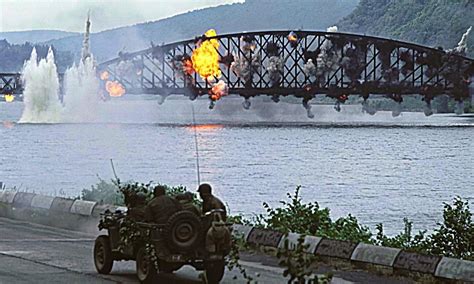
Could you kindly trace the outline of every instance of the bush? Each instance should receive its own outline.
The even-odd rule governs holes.
[[[472,214],[469,209],[469,205],[467,201],[464,201],[461,197],[457,196],[454,200],[452,205],[446,203],[444,204],[443,223],[438,223],[439,226],[429,238],[430,247],[429,252],[434,254],[447,256],[465,259],[474,260],[474,223],[472,220]]]
[[[340,218],[333,222],[330,217],[330,210],[326,208],[321,209],[317,202],[311,203],[303,203],[299,194],[301,187],[297,186],[294,196],[288,193],[287,195],[291,202],[279,201],[283,206],[275,209],[271,208],[267,203],[262,203],[267,212],[267,216],[260,215],[261,220],[268,228],[280,231],[285,233],[292,232],[309,235],[313,235],[330,238],[348,240],[356,242],[363,242],[372,243],[371,237],[372,235],[368,227],[360,225],[355,217],[350,215],[344,218]]]
[[[80,199],[88,201],[93,201],[98,202],[102,204],[112,204],[118,206],[123,206],[124,202],[123,195],[118,192],[118,186],[112,182],[108,182],[98,177],[99,181],[96,185],[92,185],[90,190],[88,189],[83,189],[81,193]]]

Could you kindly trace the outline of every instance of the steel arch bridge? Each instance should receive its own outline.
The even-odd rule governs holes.
[[[455,51],[445,51],[415,44],[375,37],[354,34],[312,31],[264,31],[255,32],[226,34],[212,37],[201,36],[194,39],[156,46],[133,53],[120,53],[119,57],[100,64],[98,70],[107,80],[120,83],[129,94],[184,95],[194,99],[200,96],[208,96],[213,101],[212,88],[220,79],[225,82],[229,93],[242,96],[247,99],[259,95],[269,95],[276,101],[282,96],[292,95],[303,99],[303,103],[321,94],[334,98],[343,103],[349,95],[360,95],[365,99],[371,94],[385,94],[400,103],[404,95],[420,94],[429,103],[435,96],[445,94],[459,101],[470,97],[469,86],[474,73],[474,60],[463,56]],[[216,49],[219,55],[220,78],[203,79],[193,70],[192,53],[202,42],[216,40],[220,44]]]

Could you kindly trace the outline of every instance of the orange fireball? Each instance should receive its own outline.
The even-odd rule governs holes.
[[[125,89],[119,82],[115,81],[107,81],[106,84],[106,89],[110,96],[113,97],[120,97],[124,95],[125,93]]]
[[[100,75],[100,79],[104,81],[109,79],[109,73],[106,71],[102,72]]]
[[[205,39],[197,43],[197,48],[193,52],[192,57],[193,69],[204,79],[208,81],[212,80],[214,77],[219,78],[221,75],[221,71],[219,65],[219,58],[218,49],[220,44],[217,39]],[[205,34],[206,37],[213,37],[217,35],[215,29],[209,29]]]
[[[218,83],[214,84],[210,91],[209,90],[210,99],[214,101],[216,101],[220,99],[222,97],[227,95],[229,91],[229,89],[227,85],[224,81],[220,80]]]
[[[9,103],[14,101],[15,100],[15,96],[12,94],[5,94],[4,97],[5,101]]]

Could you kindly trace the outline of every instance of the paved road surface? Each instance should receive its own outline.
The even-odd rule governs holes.
[[[97,274],[94,267],[92,253],[95,236],[84,233],[48,227],[10,219],[0,218],[0,283],[134,283],[138,283],[135,274],[135,262],[116,262],[110,275],[105,276]],[[242,264],[252,275],[259,274],[258,283],[287,283],[282,276],[282,269],[277,267],[275,258],[263,255],[242,255]],[[374,275],[361,271],[355,272],[336,272],[332,283],[407,283],[407,279],[398,280]],[[160,283],[200,283],[199,273],[191,267],[184,267],[173,274],[166,274],[160,275]],[[223,283],[245,283],[238,272],[234,271],[227,271]],[[233,279],[235,275],[238,279]]]

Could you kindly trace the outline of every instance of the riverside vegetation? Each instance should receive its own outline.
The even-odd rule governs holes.
[[[281,207],[274,208],[266,203],[262,203],[266,213],[247,219],[240,215],[228,217],[231,222],[275,230],[285,233],[292,232],[307,235],[311,235],[355,242],[360,242],[377,245],[393,247],[421,253],[459,258],[461,259],[474,260],[474,224],[468,201],[458,196],[450,203],[445,203],[443,209],[443,221],[438,223],[436,227],[430,233],[426,230],[415,233],[411,230],[413,223],[407,219],[403,219],[404,225],[404,230],[395,236],[387,236],[384,232],[382,223],[378,224],[374,232],[359,222],[355,216],[350,215],[333,220],[330,215],[330,208],[321,208],[317,202],[304,203],[300,196],[301,187],[297,186],[293,194],[287,193],[288,201],[280,201]],[[98,183],[89,189],[83,189],[80,198],[84,200],[95,201],[108,204],[125,205],[123,190],[119,192],[116,181],[108,182],[100,178]],[[146,184],[129,182],[121,186],[127,190],[137,190],[145,192],[151,197],[150,183]],[[186,191],[184,186],[165,186],[169,195],[173,196]],[[194,195],[195,202],[199,205],[199,199]]]

